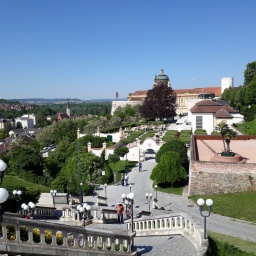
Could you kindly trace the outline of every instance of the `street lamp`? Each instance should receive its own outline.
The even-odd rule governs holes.
[[[4,188],[0,188],[0,223],[2,223],[2,216],[4,212],[3,203],[8,199],[9,195],[8,191]],[[2,160],[0,158],[0,184],[2,184],[2,181],[4,176],[4,172],[7,167],[6,163]]]
[[[130,184],[129,186],[130,190],[130,194],[131,192],[132,185]]]
[[[204,239],[207,239],[206,232],[206,218],[210,216],[211,210],[211,206],[213,205],[213,201],[212,199],[208,199],[206,200],[206,204],[208,207],[208,213],[207,215],[203,215],[202,210],[203,212],[203,206],[205,203],[204,199],[200,198],[197,201],[198,207],[199,205],[199,210],[202,217],[204,217]]]
[[[0,188],[0,223],[2,223],[2,216],[4,212],[3,203],[8,199],[9,195],[8,191],[4,188]]]
[[[28,213],[29,213],[33,216],[34,215],[34,211],[36,206],[33,202],[29,202],[28,205],[24,203],[21,205],[21,207],[24,211],[28,211]]]
[[[150,203],[152,199],[152,193],[147,193],[145,194],[146,198],[146,199],[149,205],[149,213],[150,211]]]
[[[82,189],[83,183],[80,183],[80,203],[83,203],[83,198]]]
[[[2,160],[0,158],[0,184],[2,184],[2,180],[4,177],[4,172],[7,167],[6,163]]]
[[[133,222],[133,207],[135,194],[132,192],[128,194],[127,197],[128,199],[131,203],[131,218],[132,232],[134,231]]]
[[[156,196],[156,201],[157,199],[157,190],[158,186],[156,184],[155,186]]]
[[[79,211],[80,219],[81,221],[83,218],[83,225],[85,228],[85,220],[88,218],[90,218],[90,214],[91,206],[86,203],[82,204],[84,205],[77,205],[76,209]]]
[[[55,199],[57,192],[57,190],[50,190],[50,191],[53,201],[54,209],[55,207]]]
[[[17,204],[17,214],[19,211],[19,201],[21,200],[21,196],[22,192],[21,190],[16,191],[18,190],[14,190],[13,193],[14,199],[16,200]]]
[[[105,199],[107,196],[107,183],[104,184],[105,190]]]
[[[123,202],[124,203],[125,203],[126,195],[127,194],[123,194],[121,195]]]

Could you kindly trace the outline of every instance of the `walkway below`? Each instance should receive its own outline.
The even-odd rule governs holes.
[[[149,237],[145,238],[137,237],[135,239],[135,245],[140,255],[159,255],[192,256],[196,255],[196,251],[192,244],[188,240],[181,236],[168,236],[164,237]],[[141,172],[139,172],[137,165],[129,174],[129,182],[132,186],[131,190],[135,193],[134,206],[134,215],[140,210],[149,211],[149,204],[146,202],[145,193],[152,193],[155,198],[157,193],[152,189],[152,180],[149,178],[152,170],[156,164],[153,155],[146,154],[147,160],[143,163]],[[232,236],[239,237],[246,240],[256,242],[256,225],[222,216],[213,214],[207,219],[207,229],[216,232]],[[157,194],[158,203],[162,209],[160,210],[152,209],[152,216],[167,214],[171,212],[178,213],[186,212],[201,223],[203,227],[203,219],[200,215],[198,206],[193,202],[184,196],[166,194],[158,191]],[[113,209],[116,203],[121,202],[123,193],[128,194],[130,190],[129,186],[111,185],[107,187],[108,206]],[[92,227],[100,229],[110,229],[114,230],[127,228],[125,224],[91,224]],[[93,205],[96,201],[96,196],[84,197],[84,201]],[[105,190],[103,185],[97,192],[99,196],[105,196]],[[61,208],[61,206],[57,205],[56,206]],[[39,204],[42,199],[40,199]]]

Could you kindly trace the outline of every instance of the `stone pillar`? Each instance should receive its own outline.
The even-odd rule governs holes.
[[[97,131],[97,136],[100,137],[100,128],[98,126]]]
[[[102,144],[103,148],[101,149],[106,150],[106,147],[107,143],[105,142],[103,143]]]
[[[80,129],[78,127],[77,132],[77,139],[81,138],[80,137]]]
[[[120,137],[124,136],[123,135],[123,130],[121,126],[119,130]]]
[[[91,152],[92,151],[91,146],[91,142],[88,142],[87,145],[88,152]]]

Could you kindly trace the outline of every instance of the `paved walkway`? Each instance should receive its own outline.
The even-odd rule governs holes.
[[[139,255],[172,255],[181,256],[188,255],[192,256],[197,254],[192,244],[186,239],[180,236],[166,236],[168,237],[141,238],[135,237],[135,243],[137,250],[138,248]],[[156,192],[152,187],[152,180],[149,178],[152,170],[156,164],[153,155],[147,154],[147,160],[143,164],[141,173],[136,165],[129,174],[129,183],[132,184],[131,191],[135,193],[134,206],[134,215],[140,210],[149,210],[149,205],[146,201],[145,193],[152,193],[154,198],[156,196]],[[256,242],[256,225],[222,216],[213,214],[207,219],[207,229],[216,232],[237,237],[251,241]],[[190,200],[186,196],[172,195],[157,191],[158,204],[164,209],[161,210],[151,209],[153,216],[174,212],[180,213],[185,212],[189,214],[203,224],[203,219],[200,215],[198,207]],[[112,209],[116,203],[123,201],[121,196],[123,193],[128,194],[130,190],[129,186],[112,185],[107,187],[108,206]],[[93,224],[89,227],[93,227],[101,229],[126,229],[126,225],[118,224]],[[84,197],[84,201],[93,204],[96,202],[96,196]],[[98,195],[105,196],[105,189],[103,186],[97,191]],[[168,252],[174,252],[172,254]],[[152,201],[150,207],[152,206]]]

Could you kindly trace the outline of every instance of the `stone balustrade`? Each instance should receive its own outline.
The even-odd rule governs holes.
[[[99,230],[92,228],[64,225],[63,224],[38,221],[30,219],[18,218],[16,214],[4,214],[3,217],[2,227],[0,241],[0,253],[4,253],[24,255],[31,255],[35,256],[44,255],[53,255],[57,256],[64,255],[80,256],[87,255],[137,255],[137,252],[133,250],[133,243],[135,232],[123,231],[113,231]]]
[[[208,239],[204,239],[204,230],[196,220],[184,213],[180,214],[173,214],[154,217],[154,219],[151,217],[146,217],[140,220],[134,219],[133,225],[133,229],[136,233],[136,236],[151,236],[172,235],[181,235],[188,239],[194,246],[197,249],[198,255],[205,255],[208,247]],[[128,230],[131,230],[131,222],[127,223]]]

